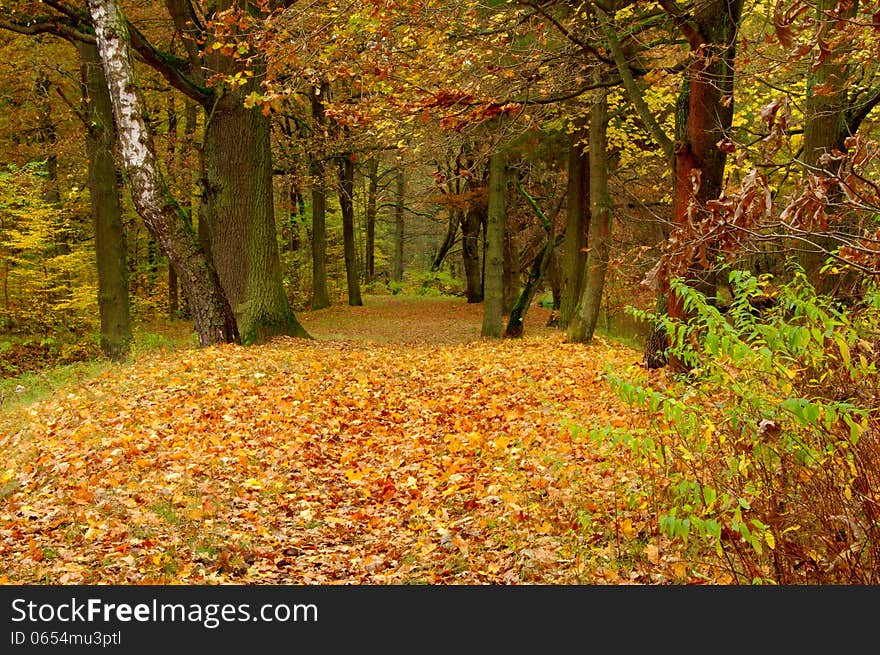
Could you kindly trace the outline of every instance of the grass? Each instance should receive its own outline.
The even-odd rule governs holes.
[[[0,378],[0,416],[10,414],[33,403],[45,400],[64,389],[84,383],[106,372],[115,365],[102,358],[46,366],[40,369]],[[172,351],[197,346],[197,339],[190,322],[183,321],[155,321],[136,326],[133,332],[129,362],[135,362],[146,354]]]
[[[0,380],[0,413],[10,412],[27,405],[48,398],[64,387],[81,383],[94,377],[107,370],[112,364],[103,361],[87,361],[70,364],[51,366],[39,371],[25,373],[21,375]]]

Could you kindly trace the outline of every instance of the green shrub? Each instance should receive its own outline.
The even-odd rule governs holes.
[[[416,295],[429,296],[462,295],[462,282],[454,277],[446,271],[441,270],[436,272],[428,272],[415,274],[412,278],[412,283],[416,286],[415,291]]]
[[[729,275],[733,296],[727,314],[708,303],[705,297],[678,281],[673,284],[692,319],[685,323],[633,310],[638,317],[662,322],[671,336],[670,353],[693,368],[684,376],[657,381],[610,373],[611,381],[620,397],[639,410],[640,419],[634,428],[597,428],[591,434],[595,441],[626,450],[641,462],[647,475],[639,492],[654,511],[657,530],[691,550],[695,559],[709,551],[735,582],[877,584],[880,579],[880,389],[877,370],[880,345],[880,290],[871,287],[858,307],[843,308],[816,294],[801,272],[774,292],[770,280],[736,270]],[[775,301],[769,309],[754,308],[771,295]]]

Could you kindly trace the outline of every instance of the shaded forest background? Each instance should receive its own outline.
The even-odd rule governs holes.
[[[528,338],[526,316],[537,307],[547,311],[541,336],[589,346],[599,332],[638,347],[640,372],[609,371],[609,382],[623,402],[659,418],[651,425],[595,425],[590,436],[639,458],[658,486],[628,491],[630,503],[651,499],[657,531],[686,544],[697,538],[739,579],[876,581],[880,500],[877,363],[880,346],[878,133],[880,13],[869,2],[822,0],[659,2],[422,1],[279,3],[91,0],[87,3],[20,0],[0,4],[0,107],[0,391],[8,403],[53,366],[102,360],[130,363],[155,346],[260,345],[279,337],[311,338],[302,316],[331,307],[368,305],[382,297],[451,297],[480,308],[482,339]]]

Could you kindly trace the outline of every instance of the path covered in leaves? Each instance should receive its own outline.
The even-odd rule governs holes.
[[[605,366],[630,367],[640,358],[635,351],[600,338],[590,347],[567,344],[559,332],[542,327],[547,315],[537,307],[530,313],[525,340],[488,342],[479,340],[480,307],[450,300],[398,301],[371,299],[366,308],[335,308],[301,315],[315,341],[282,338],[258,347],[225,346],[148,356],[4,419],[0,480],[0,581],[15,583],[463,584],[675,582],[682,566],[618,494],[621,487],[639,482],[624,462],[605,459],[578,426],[631,420],[602,379]]]

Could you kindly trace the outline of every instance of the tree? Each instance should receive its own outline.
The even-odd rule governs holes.
[[[88,182],[95,235],[95,247],[98,278],[98,300],[101,323],[101,350],[112,361],[123,361],[128,354],[131,334],[125,239],[114,154],[115,138],[111,100],[96,45],[80,41],[76,43],[84,85],[84,100],[86,123],[86,148],[88,159]]]
[[[399,282],[403,281],[404,265],[404,207],[406,188],[406,179],[404,169],[399,160],[396,169],[395,201],[394,208],[394,249],[392,278],[395,282]]]
[[[587,256],[587,248],[590,220],[590,197],[589,156],[584,147],[587,131],[583,129],[576,129],[571,133],[568,156],[568,181],[565,231],[561,266],[562,282],[562,295],[559,312],[559,327],[563,329],[567,328],[574,314],[581,296],[584,272]]]
[[[504,295],[503,275],[505,230],[507,218],[507,160],[506,153],[499,145],[491,154],[489,160],[489,195],[486,230],[486,250],[484,283],[483,318],[481,334],[483,337],[498,338],[502,336],[502,326]]]
[[[546,243],[534,258],[528,272],[525,283],[519,295],[510,312],[503,336],[507,338],[519,338],[523,336],[525,316],[549,268],[558,241],[554,234],[554,220],[548,217],[535,200],[523,187],[521,182],[517,180],[516,185],[519,192],[525,199],[541,223],[546,235]]]
[[[222,289],[218,275],[199,247],[191,228],[182,221],[178,205],[170,196],[158,169],[152,137],[144,120],[145,110],[143,98],[135,76],[131,57],[128,25],[117,0],[90,0],[89,8],[96,35],[97,47],[108,86],[121,154],[130,183],[133,201],[139,213],[175,267],[189,300],[200,345],[205,346],[221,342],[237,342],[239,335],[232,309]]]
[[[102,353],[112,361],[123,361],[128,355],[131,337],[131,324],[125,237],[114,155],[115,138],[111,105],[107,87],[93,38],[72,29],[63,21],[51,22],[27,16],[20,20],[1,21],[0,28],[26,35],[48,33],[65,40],[77,48],[80,71],[84,129],[87,160],[87,185],[89,190],[92,220],[95,236],[95,255],[98,284],[98,301],[100,320],[100,342]],[[57,175],[57,154],[47,153],[50,201],[60,203]],[[41,114],[40,135],[44,141],[54,143],[56,139],[54,127],[49,121],[48,96]],[[48,82],[44,80],[40,86],[46,89]],[[70,250],[65,242],[63,249]]]
[[[676,117],[676,137],[674,141],[662,130],[638,89],[630,66],[608,14],[598,3],[593,3],[600,25],[629,98],[647,128],[666,154],[674,173],[672,231],[665,244],[666,249],[659,269],[661,290],[665,295],[666,312],[674,319],[687,319],[683,301],[667,282],[675,277],[683,277],[690,285],[714,298],[715,294],[714,244],[702,236],[711,232],[712,214],[706,203],[719,198],[723,186],[727,149],[720,147],[730,130],[733,113],[734,58],[737,34],[743,6],[742,0],[710,0],[693,4],[690,15],[673,0],[663,0],[660,4],[687,40],[689,51]],[[654,350],[662,343],[656,338],[649,338],[645,361],[660,364],[664,358]]]
[[[234,309],[244,343],[260,342],[279,334],[308,337],[292,310],[283,285],[279,259],[273,197],[269,115],[248,106],[244,103],[265,73],[265,61],[259,54],[242,61],[236,54],[248,52],[248,10],[258,11],[256,7],[239,7],[230,0],[218,0],[209,4],[207,14],[209,26],[200,27],[196,12],[188,0],[169,0],[167,6],[187,48],[190,69],[195,79],[182,88],[204,106],[206,118],[204,150],[207,162],[206,191],[211,254],[227,296]],[[180,75],[179,70],[172,70],[166,65],[161,71],[167,75]],[[205,70],[214,74],[208,79]]]
[[[343,242],[348,294],[348,303],[352,306],[362,306],[363,302],[361,297],[357,257],[354,228],[354,163],[351,155],[342,155],[337,159],[338,171],[338,194],[342,216],[343,228]]]
[[[579,343],[591,343],[595,330],[601,305],[611,245],[612,205],[608,187],[608,170],[607,137],[608,112],[607,91],[601,87],[593,91],[590,116],[589,141],[589,166],[590,202],[589,243],[583,281],[580,286],[583,290],[568,329],[568,341]]]
[[[847,151],[846,139],[857,132],[862,122],[880,101],[880,86],[871,87],[869,75],[875,66],[866,66],[856,74],[857,64],[852,55],[853,43],[859,42],[854,28],[860,3],[856,0],[841,3],[834,0],[816,0],[814,9],[815,39],[819,49],[809,68],[804,114],[804,130],[801,160],[806,184],[810,184],[810,178],[833,176],[824,160]],[[800,226],[810,236],[800,239],[800,262],[812,284],[821,292],[831,292],[835,277],[822,271],[827,256],[858,232],[850,214],[834,212],[828,221],[826,214],[819,214],[820,219]],[[828,208],[840,203],[842,194],[842,187],[832,186],[829,190]],[[790,45],[792,38],[783,28],[776,33]],[[797,3],[794,11],[807,6]],[[858,77],[860,84],[850,84]]]
[[[310,150],[308,154],[308,165],[311,182],[312,240],[312,295],[311,306],[313,310],[320,309],[331,306],[327,284],[326,223],[326,173],[323,152],[316,153]],[[311,115],[314,124],[313,133],[323,133],[326,120],[324,101],[329,85],[324,82],[319,85],[310,87],[309,92]]]

